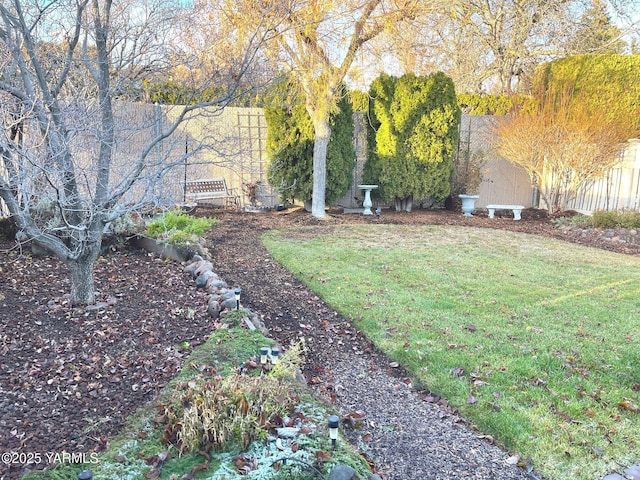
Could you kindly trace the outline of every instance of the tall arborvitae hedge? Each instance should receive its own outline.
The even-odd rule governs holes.
[[[381,185],[378,194],[384,201],[394,201],[397,209],[410,210],[413,199],[420,200],[428,197],[436,201],[446,198],[450,192],[450,182],[461,114],[456,99],[453,81],[442,72],[425,77],[408,74],[398,78],[384,74],[373,82],[370,91],[370,117],[369,154],[363,176],[363,182]]]
[[[640,115],[638,115],[640,104],[640,55],[595,54],[567,57],[544,64],[537,68],[534,79],[534,96],[540,100],[544,100],[547,105],[551,102],[558,105],[564,104],[583,113],[587,111],[594,116],[601,118],[603,122],[617,122],[622,118],[640,127]]]
[[[368,108],[369,98],[368,99],[369,92],[365,92],[358,90],[350,90],[349,94],[354,112],[367,112]]]
[[[505,115],[515,110],[522,111],[531,111],[534,107],[535,101],[531,96],[525,95],[491,95],[469,94],[457,94],[458,103],[463,112],[472,115]]]
[[[311,200],[313,187],[313,153],[315,133],[312,122],[303,104],[298,102],[288,106],[265,106],[265,114],[267,122],[267,152],[269,160],[268,173],[268,182],[279,191],[283,200],[288,201],[295,199],[304,202]],[[345,91],[338,105],[338,111],[331,116],[330,123],[332,131],[327,151],[327,174],[325,200],[326,205],[334,205],[351,187],[353,170],[355,162],[353,112],[349,98]]]

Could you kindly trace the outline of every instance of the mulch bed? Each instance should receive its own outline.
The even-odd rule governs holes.
[[[69,283],[65,267],[53,258],[25,256],[14,250],[0,255],[0,452],[40,454],[42,459],[27,468],[49,468],[44,455],[49,452],[100,452],[135,408],[147,404],[180,369],[191,348],[201,344],[213,329],[204,297],[179,265],[136,250],[113,251],[101,258],[95,268],[100,307],[74,308],[68,302]],[[207,236],[215,270],[227,283],[243,287],[242,304],[263,316],[272,337],[285,346],[298,337],[304,337],[309,351],[305,375],[311,388],[344,415],[357,408],[367,413],[366,429],[347,431],[349,438],[363,446],[374,467],[387,479],[430,478],[529,478],[522,469],[509,464],[509,455],[467,424],[443,401],[431,403],[412,387],[408,376],[372,347],[359,332],[273,261],[260,242],[259,236],[270,229],[296,225],[336,225],[347,223],[453,224],[506,229],[553,237],[632,255],[640,255],[640,246],[597,232],[555,229],[546,216],[526,210],[520,223],[507,218],[488,219],[482,215],[466,218],[459,213],[416,210],[410,214],[385,211],[380,218],[332,213],[321,221],[302,211],[248,213],[206,212],[222,219]],[[18,478],[25,470],[24,461],[0,465],[0,478]],[[12,246],[7,241],[0,248]]]
[[[24,256],[14,252],[0,256],[0,452],[13,452],[17,461],[0,463],[0,478],[18,478],[25,470],[25,459],[34,461],[28,468],[46,468],[48,452],[88,453],[104,450],[110,436],[118,432],[127,416],[154,398],[160,389],[179,371],[188,352],[180,347],[186,340],[192,347],[201,344],[211,331],[211,321],[206,313],[204,299],[180,267],[143,252],[131,251],[111,252],[96,264],[96,286],[99,291],[100,308],[72,308],[68,302],[69,281],[65,267],[52,258]]]

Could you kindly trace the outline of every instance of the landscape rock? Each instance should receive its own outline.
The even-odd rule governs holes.
[[[236,298],[226,298],[222,297],[224,298],[220,305],[221,305],[222,310],[227,309],[231,310],[236,308],[237,307],[237,303],[235,299]]]
[[[624,472],[627,477],[628,478],[632,480],[640,480],[640,464],[636,464],[624,470]]]
[[[233,299],[235,302],[235,294],[233,290],[226,288],[220,288],[218,292],[220,296],[224,299]]]
[[[205,288],[207,285],[208,280],[211,278],[215,278],[215,274],[212,271],[208,270],[201,273],[201,274],[197,276],[195,281],[197,289],[198,288]]]
[[[353,468],[347,465],[343,464],[337,464],[332,470],[329,475],[329,480],[349,480],[353,479],[356,472]]]
[[[220,304],[215,298],[211,297],[210,297],[207,304],[207,311],[210,316],[215,319],[219,318],[222,309]]]
[[[206,287],[208,291],[216,291],[222,288],[228,288],[228,286],[226,282],[222,280],[216,275],[215,277],[211,277],[208,281]]]
[[[199,276],[206,271],[213,271],[213,264],[208,261],[204,260],[198,263],[198,265],[194,272],[195,277]]]
[[[204,260],[201,256],[196,254],[187,262],[185,268],[184,266],[184,271],[188,273],[194,277],[195,279],[195,273]]]
[[[220,302],[222,299],[222,298],[218,293],[214,292],[206,296],[207,303],[208,302],[212,300],[210,299],[214,299],[216,302]]]

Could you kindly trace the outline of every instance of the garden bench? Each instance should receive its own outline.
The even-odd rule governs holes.
[[[187,181],[185,188],[185,199],[187,203],[194,204],[198,206],[204,205],[211,206],[232,207],[237,208],[239,205],[239,196],[234,193],[232,189],[227,189],[225,178],[216,178],[212,179],[204,179]]]
[[[495,210],[513,210],[514,220],[521,220],[521,212],[525,207],[521,205],[504,205],[493,204],[485,206],[488,210],[488,218],[494,218]]]

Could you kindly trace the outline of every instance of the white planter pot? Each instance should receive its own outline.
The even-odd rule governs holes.
[[[470,217],[475,208],[475,200],[479,198],[479,195],[473,195],[461,194],[457,196],[461,199],[462,204],[461,207],[464,216]]]

